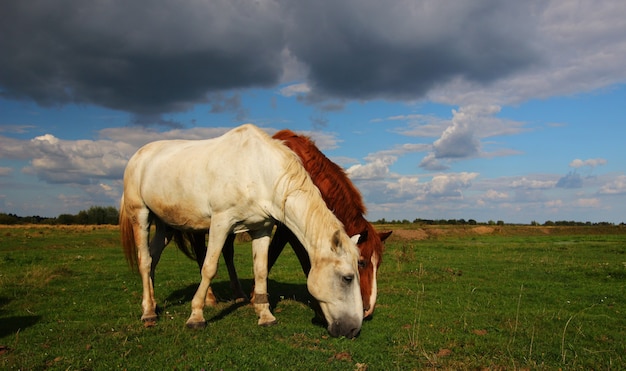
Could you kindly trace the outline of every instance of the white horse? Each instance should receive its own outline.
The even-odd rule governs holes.
[[[311,270],[307,280],[308,290],[319,302],[332,336],[354,337],[359,333],[363,319],[363,307],[359,285],[357,237],[348,237],[339,221],[326,206],[320,194],[296,155],[279,141],[273,139],[257,127],[247,124],[232,130],[218,138],[196,141],[175,140],[151,142],[140,149],[129,161],[124,174],[124,189],[120,210],[120,226],[123,244],[127,259],[138,267],[143,282],[142,321],[153,321],[157,318],[153,282],[155,264],[150,251],[163,249],[148,247],[150,223],[154,222],[157,228],[153,243],[160,245],[168,242],[172,235],[170,228],[186,231],[210,230],[206,257],[201,270],[201,282],[191,302],[191,313],[186,325],[191,328],[206,326],[203,311],[207,289],[216,273],[220,252],[229,233],[248,231],[252,237],[255,285],[255,310],[259,318],[258,325],[270,325],[277,322],[270,310],[267,298],[267,255],[272,229],[276,221],[284,223],[304,245],[311,261]]]

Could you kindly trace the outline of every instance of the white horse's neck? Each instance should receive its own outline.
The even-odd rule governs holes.
[[[282,145],[278,147],[283,151],[283,172],[276,180],[274,191],[274,205],[279,207],[274,217],[285,224],[294,234],[303,245],[312,261],[321,246],[329,246],[335,231],[342,230],[343,225],[327,207],[318,188],[314,184],[295,153]]]
[[[284,223],[302,243],[311,258],[316,253],[318,248],[322,246],[328,246],[334,232],[342,228],[342,224],[327,207],[320,195],[305,191],[294,191],[286,199],[284,205]]]

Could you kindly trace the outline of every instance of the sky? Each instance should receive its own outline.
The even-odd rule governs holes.
[[[555,221],[626,222],[626,67],[626,2],[619,0],[540,0],[516,1],[386,0],[306,1],[284,0],[147,1],[9,0],[0,4],[0,212],[50,217],[77,213],[92,206],[119,206],[125,163],[142,144],[161,139],[203,139],[215,137],[238,125],[251,122],[271,133],[286,128],[311,137],[329,158],[343,167],[363,196],[370,220],[458,219],[520,223]]]

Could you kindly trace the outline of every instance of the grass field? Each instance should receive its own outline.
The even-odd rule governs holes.
[[[145,329],[140,321],[141,279],[129,270],[121,251],[116,227],[0,227],[0,369],[189,369],[193,370],[268,369],[372,370],[407,369],[473,369],[617,370],[626,368],[626,229],[618,227],[598,227],[434,226],[398,225],[388,240],[379,276],[379,302],[373,319],[364,323],[360,336],[353,340],[331,338],[315,320],[304,278],[293,253],[286,249],[269,276],[270,300],[279,323],[269,328],[258,327],[252,306],[231,302],[227,275],[223,263],[213,286],[222,301],[216,308],[205,308],[208,327],[202,330],[188,330],[184,326],[199,277],[197,266],[174,248],[167,248],[156,273],[156,295],[162,310],[157,326]],[[236,244],[236,264],[245,289],[249,291],[252,281],[250,243],[243,242]]]

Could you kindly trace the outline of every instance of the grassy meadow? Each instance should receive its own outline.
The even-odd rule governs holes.
[[[271,305],[279,323],[269,328],[259,327],[252,306],[232,302],[224,263],[212,287],[223,301],[216,308],[205,308],[206,329],[190,331],[184,327],[199,278],[197,265],[174,248],[168,246],[157,269],[155,291],[161,310],[158,325],[146,329],[140,321],[141,280],[129,269],[123,257],[116,226],[63,227],[30,226],[0,227],[0,369],[71,370],[156,369],[227,370],[236,369],[377,370],[404,369],[579,370],[613,370],[626,369],[626,227],[444,226],[393,225],[383,229],[392,229],[378,277],[379,297],[374,318],[365,322],[357,339],[331,338],[314,317],[302,272],[292,251],[287,248],[270,274],[269,288]],[[251,250],[249,242],[236,243],[236,263],[245,291],[252,286]]]

